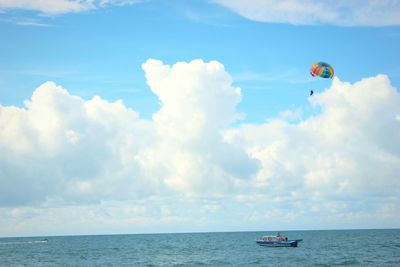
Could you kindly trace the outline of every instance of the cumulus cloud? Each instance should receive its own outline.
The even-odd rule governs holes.
[[[368,209],[371,204],[379,206],[384,204],[399,205],[400,181],[400,122],[396,119],[400,111],[400,96],[398,91],[390,85],[389,78],[383,74],[375,77],[364,79],[354,84],[343,82],[336,78],[329,89],[310,98],[311,104],[321,109],[321,114],[293,124],[281,119],[275,119],[261,125],[248,125],[226,132],[226,139],[246,148],[251,156],[261,161],[262,169],[258,172],[254,185],[266,189],[273,198],[279,199],[283,197],[294,202],[300,201],[310,210],[320,211],[342,212]]]
[[[0,204],[7,205],[40,202],[53,195],[61,195],[67,198],[87,200],[112,195],[116,190],[123,195],[127,186],[123,186],[124,182],[131,186],[135,183],[135,179],[124,174],[129,168],[129,173],[134,177],[136,172],[136,165],[128,163],[129,159],[138,149],[145,144],[149,135],[146,122],[140,121],[136,112],[125,107],[121,101],[110,103],[97,96],[88,101],[71,95],[64,89],[51,82],[46,82],[35,90],[30,101],[25,101],[25,108],[7,107],[0,107],[0,146],[2,152],[0,156],[0,180],[2,185],[1,189]]]
[[[258,161],[250,158],[244,150],[224,142],[218,127],[238,118],[234,108],[241,98],[240,89],[232,87],[232,81],[222,64],[215,62],[206,63],[200,60],[195,60],[189,63],[182,62],[169,66],[155,60],[148,60],[143,66],[150,88],[160,99],[161,107],[151,120],[140,120],[138,113],[124,106],[122,101],[111,103],[97,96],[87,101],[69,94],[68,91],[52,82],[46,82],[35,90],[30,100],[25,102],[25,108],[10,106],[0,107],[0,147],[3,152],[0,156],[0,180],[2,184],[0,195],[0,204],[5,205],[26,204],[45,201],[55,196],[60,197],[67,201],[88,202],[98,201],[102,199],[134,199],[157,193],[179,193],[191,195],[200,192],[229,192],[234,186],[235,180],[246,179],[255,174],[258,167]]]
[[[313,0],[245,0],[213,0],[217,3],[232,10],[242,16],[252,20],[264,22],[277,23],[288,23],[298,25],[329,24],[343,26],[377,26],[400,25],[400,18],[398,15],[400,11],[400,4],[398,1],[384,0],[380,1],[370,0],[359,0],[353,1],[339,0],[334,3],[329,3]]]
[[[176,230],[173,225],[194,225],[192,219],[198,211],[201,218],[199,227],[220,227],[222,221],[229,219],[232,227],[242,218],[248,225],[263,227],[267,217],[285,218],[289,229],[291,221],[306,227],[313,221],[326,226],[334,220],[344,227],[355,227],[354,223],[368,227],[378,227],[384,220],[399,221],[400,187],[400,94],[385,75],[367,78],[353,84],[334,79],[330,88],[309,98],[310,104],[320,111],[318,115],[302,119],[298,116],[299,110],[287,110],[279,117],[260,124],[237,124],[243,115],[237,113],[236,108],[242,97],[240,88],[234,87],[232,79],[220,62],[196,60],[168,65],[158,60],[150,59],[142,65],[150,90],[159,98],[160,108],[149,120],[141,119],[137,112],[125,106],[122,101],[110,102],[98,96],[88,100],[70,94],[67,90],[52,82],[47,82],[38,87],[22,108],[11,106],[0,106],[0,203],[0,223],[2,229],[18,232],[17,228],[6,225],[14,221],[20,221],[19,228],[34,222],[40,229],[40,220],[50,220],[54,214],[60,214],[76,206],[82,206],[81,212],[72,213],[78,218],[85,218],[88,224],[93,223],[93,218],[102,218],[103,227],[129,227],[130,223],[157,225],[162,222],[170,226],[166,231]],[[268,220],[277,227],[283,227],[280,221]]]
[[[53,15],[68,13],[73,13],[82,12],[101,7],[104,7],[108,5],[118,5],[118,6],[135,4],[142,1],[138,0],[74,0],[53,0],[49,1],[35,0],[0,0],[0,9],[21,9],[37,11],[44,14]]]
[[[167,174],[166,182],[169,186],[183,190],[188,193],[221,189],[229,191],[235,179],[249,177],[256,171],[258,162],[248,157],[244,151],[224,142],[219,131],[219,126],[228,124],[241,116],[234,111],[241,98],[240,88],[232,88],[232,79],[219,62],[213,61],[206,64],[201,60],[195,60],[189,63],[183,62],[176,63],[173,67],[164,64],[160,61],[150,59],[142,66],[145,71],[148,84],[153,92],[158,96],[161,103],[161,109],[153,117],[154,125],[158,138],[154,146],[144,151],[146,161],[142,163],[154,170],[154,162],[159,167],[158,172],[163,169],[162,173]]]

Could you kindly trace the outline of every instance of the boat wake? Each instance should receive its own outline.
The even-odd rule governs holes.
[[[30,240],[16,241],[12,241],[0,242],[0,245],[9,245],[26,244],[34,244],[47,243],[50,241],[46,239],[43,240]]]

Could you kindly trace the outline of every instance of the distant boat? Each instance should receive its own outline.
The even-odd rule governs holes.
[[[303,239],[292,240],[288,240],[288,238],[284,236],[282,236],[278,233],[277,235],[266,236],[262,236],[260,239],[256,240],[256,243],[262,246],[275,247],[297,247],[299,242],[303,241],[301,240]]]

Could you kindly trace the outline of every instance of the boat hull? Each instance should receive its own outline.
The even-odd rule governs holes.
[[[262,246],[273,247],[297,247],[299,242],[303,240],[297,240],[279,241],[271,241],[257,240],[256,243]]]

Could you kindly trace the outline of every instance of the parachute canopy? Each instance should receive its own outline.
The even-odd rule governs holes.
[[[324,78],[333,78],[334,74],[334,69],[327,63],[320,61],[318,61],[311,66],[310,70],[310,74],[313,76],[318,76]]]

